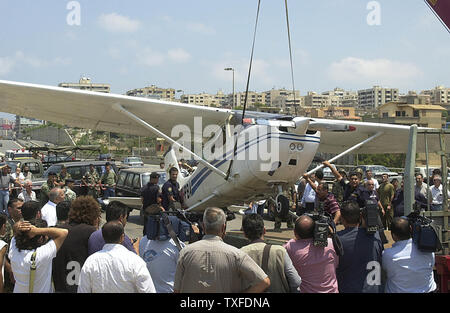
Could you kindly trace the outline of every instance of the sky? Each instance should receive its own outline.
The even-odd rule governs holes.
[[[110,83],[112,93],[124,94],[128,90],[152,85],[180,90],[184,93],[216,93],[219,89],[226,93],[232,93],[232,73],[223,69],[230,66],[235,69],[235,91],[245,91],[258,1],[254,0],[88,0],[69,1],[63,0],[29,1],[21,0],[0,0],[0,79],[55,86],[62,82],[77,82],[83,76],[87,76],[95,83]],[[449,63],[450,55],[450,35],[422,0],[322,0],[318,1],[288,0],[289,17],[294,69],[295,88],[304,96],[308,91],[324,92],[338,87],[354,91],[378,86],[399,88],[401,93],[431,89],[439,85],[450,87]],[[260,12],[249,89],[260,92],[275,88],[292,89],[284,0],[261,0]],[[11,117],[1,112],[0,117]]]

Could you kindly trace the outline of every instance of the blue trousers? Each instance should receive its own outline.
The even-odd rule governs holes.
[[[9,201],[9,191],[7,190],[0,190],[0,212],[2,212],[6,214],[9,218],[9,214],[8,210],[7,205]]]
[[[115,197],[115,192],[114,188],[107,187],[104,191],[103,197],[106,199],[110,197]]]

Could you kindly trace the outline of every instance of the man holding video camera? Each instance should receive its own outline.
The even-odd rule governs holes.
[[[386,293],[427,293],[434,292],[437,287],[434,280],[433,269],[435,262],[435,257],[434,252],[428,252],[422,251],[419,245],[415,243],[411,237],[411,230],[410,221],[404,217],[395,217],[392,222],[390,227],[393,239],[395,242],[392,247],[384,251],[382,257],[382,265],[383,269],[386,273],[387,278],[385,290]]]
[[[338,283],[336,277],[336,270],[339,260],[331,238],[325,238],[325,246],[315,245],[316,221],[311,217],[307,215],[301,215],[295,222],[294,234],[296,238],[290,240],[284,245],[296,269],[302,280],[300,287],[300,293],[338,293]]]
[[[383,246],[378,232],[371,233],[361,226],[362,219],[367,215],[362,214],[359,205],[353,201],[348,201],[343,203],[341,210],[341,221],[345,229],[337,233],[343,246],[344,254],[339,257],[339,264],[336,273],[340,293],[377,293],[382,292],[381,277],[381,262]]]

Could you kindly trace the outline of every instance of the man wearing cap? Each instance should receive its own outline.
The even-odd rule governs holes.
[[[158,181],[160,176],[157,172],[152,172],[150,176],[150,180],[141,190],[141,200],[143,205],[142,212],[145,212],[146,208],[153,204],[161,204],[162,200],[160,189],[158,185]],[[147,217],[144,213],[144,224],[143,234],[146,234]]]
[[[9,166],[6,164],[7,165],[1,166],[0,181],[0,212],[2,212],[8,215],[9,216],[8,212],[9,192],[9,187],[11,183],[15,183],[16,181],[9,173],[8,175],[8,170]]]
[[[76,199],[77,195],[76,194],[73,190],[74,180],[71,178],[66,178],[65,181],[65,186],[63,187],[65,194],[65,201],[69,201],[71,202]]]
[[[49,194],[52,189],[56,187],[57,187],[56,182],[57,176],[55,172],[49,172],[47,181],[42,185],[40,193],[40,201],[41,207],[45,205],[49,200]]]
[[[98,198],[98,186],[100,179],[98,173],[95,168],[93,164],[88,165],[90,168],[88,172],[86,172],[82,179],[83,184],[87,186],[88,186],[88,194],[96,199]]]

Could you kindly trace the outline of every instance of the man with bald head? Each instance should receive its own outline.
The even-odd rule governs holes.
[[[294,234],[296,238],[290,240],[284,245],[299,275],[302,279],[302,283],[299,290],[303,293],[338,293],[338,286],[336,276],[336,269],[338,265],[338,257],[333,246],[331,238],[328,238],[328,245],[324,247],[313,246],[313,239],[315,223],[313,219],[307,215],[301,215],[295,222]]]
[[[218,208],[207,208],[204,213],[203,218],[203,227],[205,234],[202,240],[198,241],[187,246],[181,250],[177,265],[174,284],[174,292],[191,293],[232,293],[249,292],[251,293],[262,292],[270,286],[270,280],[261,268],[244,252],[234,247],[223,242],[226,230],[226,217],[224,211]]]
[[[412,240],[411,235],[411,229],[408,219],[403,217],[395,217],[390,226],[392,237],[395,242],[392,247],[383,251],[382,260],[382,267],[386,273],[387,279],[385,289],[385,293],[425,293],[434,292],[437,287],[434,280],[433,269],[435,262],[435,257],[434,253],[420,251]]]

